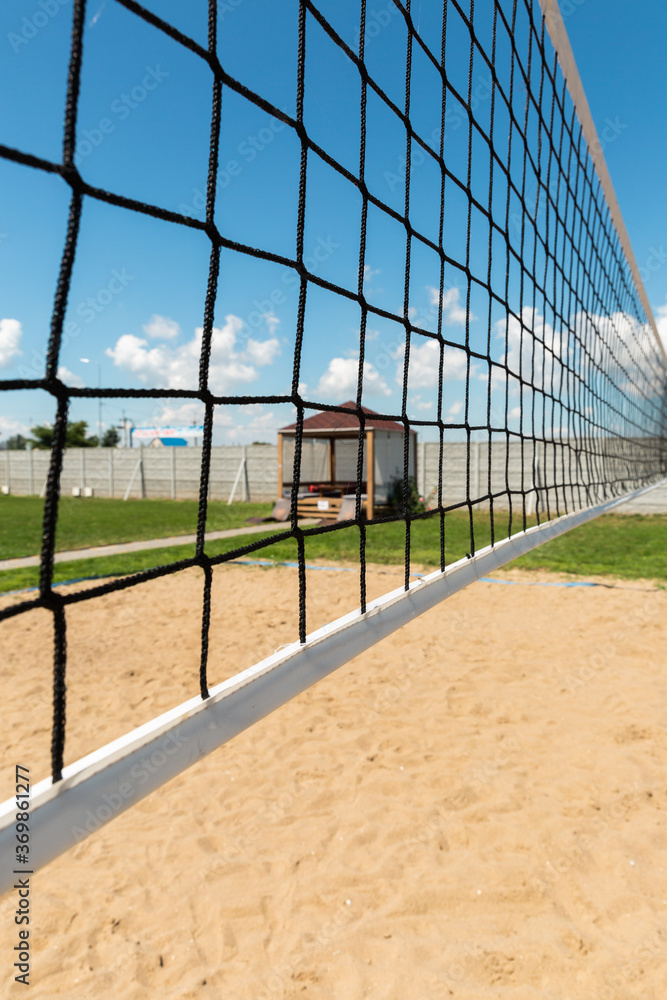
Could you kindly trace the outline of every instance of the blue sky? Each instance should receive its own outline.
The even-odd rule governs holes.
[[[73,385],[195,389],[210,247],[206,234],[85,199],[61,356],[61,378]],[[200,219],[204,217],[212,74],[203,61],[111,0],[94,0],[87,7],[76,163],[88,183]],[[661,0],[563,0],[564,17],[627,225],[657,319],[667,327],[667,206],[662,195],[666,137],[667,71],[661,58],[667,14]],[[69,190],[62,179],[0,160],[0,378],[40,377],[69,204]],[[290,392],[299,283],[294,269],[225,249],[215,312],[211,387],[222,394],[263,396]],[[295,257],[300,145],[292,129],[225,87],[216,224],[231,239],[291,258]],[[6,1],[0,10],[0,142],[51,160],[59,160],[71,20],[71,0]],[[219,0],[219,58],[230,74],[293,117],[296,108],[297,0]],[[368,221],[365,294],[374,305],[395,315],[395,320],[370,316],[366,337],[364,404],[385,412],[400,412],[405,332],[402,323],[406,231],[372,205]],[[354,174],[359,162],[359,81],[353,66],[309,15],[307,29],[305,121],[310,136]],[[356,291],[362,198],[356,189],[312,153],[309,158],[304,252],[309,271]],[[307,301],[301,377],[303,397],[336,404],[356,395],[360,316],[359,305],[311,284]],[[448,347],[443,413],[453,425],[465,416],[466,330],[474,348],[486,345],[488,299],[475,288],[468,307],[462,271],[448,269],[442,306]],[[369,94],[366,180],[370,190],[398,212],[404,205],[405,131],[375,94]],[[366,57],[369,71],[399,107],[404,100],[405,24],[390,0],[370,0]],[[275,429],[293,418],[291,407],[260,403],[221,408],[216,417],[215,444],[275,440]],[[415,244],[408,304],[414,324],[434,331],[439,301],[439,264],[433,251]],[[115,400],[103,403],[103,426],[119,423],[124,413],[135,425],[194,423],[202,418],[198,403]],[[435,418],[437,355],[432,339],[413,335],[408,411],[416,419]],[[438,237],[439,175],[431,161],[415,147],[411,191],[411,219],[415,228],[436,242]],[[439,144],[439,82],[422,53],[415,51],[412,80],[413,125],[433,149]],[[0,439],[53,418],[53,399],[40,391],[1,394]],[[148,7],[205,46],[205,0],[149,0]],[[446,250],[464,262],[468,202],[450,185]],[[467,135],[462,109],[449,100],[446,161],[465,178]],[[357,49],[358,3],[320,0],[319,8],[350,46]],[[447,60],[452,82],[465,90],[469,49],[461,20],[452,16]],[[413,0],[414,16],[425,39],[439,50],[438,0]],[[486,405],[488,365],[473,363],[468,413],[473,420]],[[473,213],[471,269],[485,275],[488,232]],[[473,73],[477,115],[489,119],[488,69],[476,60]],[[472,188],[488,194],[488,156],[474,138]],[[71,415],[96,429],[97,402],[74,400]],[[506,350],[496,303],[492,315],[492,356],[499,361]],[[506,387],[492,378],[492,409],[503,423]],[[518,427],[520,399],[512,389],[510,420]],[[519,364],[521,352],[509,333],[509,361]],[[531,321],[547,336],[558,336],[538,314]],[[505,261],[497,254],[493,280],[504,278]],[[488,23],[479,18],[478,32],[488,33]]]

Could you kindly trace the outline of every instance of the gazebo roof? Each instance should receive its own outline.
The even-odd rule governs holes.
[[[324,436],[329,436],[337,434],[348,434],[352,432],[358,433],[359,427],[358,417],[351,413],[343,413],[332,411],[318,411],[303,421],[303,433],[315,434],[319,432]],[[402,424],[392,421],[381,419],[376,412],[366,407],[361,407],[365,415],[365,426],[392,432],[405,432]],[[296,431],[297,424],[293,423],[280,429],[281,433],[292,433]],[[356,402],[349,401],[339,405],[347,409],[356,409]],[[415,433],[411,429],[410,433]]]

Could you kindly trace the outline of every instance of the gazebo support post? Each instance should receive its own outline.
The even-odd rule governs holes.
[[[277,439],[278,474],[278,498],[282,500],[283,494],[284,483],[283,480],[283,435],[278,432]]]
[[[374,430],[368,427],[365,434],[366,440],[367,488],[367,496],[366,511],[367,519],[371,521],[374,516]]]
[[[335,483],[336,474],[335,459],[335,438],[331,437],[329,440],[328,463],[328,477],[329,483],[333,486]]]

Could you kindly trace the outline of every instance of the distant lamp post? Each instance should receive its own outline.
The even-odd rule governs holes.
[[[101,396],[98,399],[98,447],[102,447],[102,401]],[[98,388],[101,388],[101,364],[93,360],[86,358],[80,358],[80,363],[91,364],[96,366],[98,370]]]

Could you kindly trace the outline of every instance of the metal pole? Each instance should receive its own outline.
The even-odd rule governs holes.
[[[418,465],[417,469],[418,485],[419,494],[426,499],[426,472],[425,465],[426,443],[423,441],[419,443],[418,452]]]
[[[140,466],[141,488],[141,498],[144,499],[146,498],[146,490],[144,468],[144,446],[142,443],[140,454]]]
[[[137,473],[142,465],[142,459],[140,458],[137,462],[132,473],[130,480],[125,492],[123,499],[125,501],[127,501],[131,492]]]
[[[245,445],[243,448],[244,471],[243,482],[243,498],[245,502],[249,502],[250,498],[247,456],[247,448]]]
[[[238,469],[227,504],[228,506],[232,504],[238,484],[245,466],[246,461],[245,448],[243,448],[242,458]]]
[[[473,442],[471,446],[473,462],[473,475],[474,499],[479,499],[480,493],[480,442]]]

